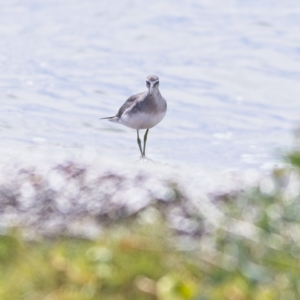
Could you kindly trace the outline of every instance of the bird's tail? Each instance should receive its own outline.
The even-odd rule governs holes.
[[[100,118],[100,120],[105,119],[111,119],[115,117],[103,117],[105,118]]]
[[[109,121],[118,123],[119,119],[119,117],[115,116],[111,117],[100,118],[100,120],[104,119],[108,119]]]

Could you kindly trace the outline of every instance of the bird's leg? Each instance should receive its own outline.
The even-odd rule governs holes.
[[[137,130],[137,142],[142,156],[143,154],[143,153],[141,145],[141,141],[139,137],[139,130]]]
[[[149,129],[147,129],[144,136],[144,144],[142,156],[145,157],[146,144],[147,138],[148,133]]]

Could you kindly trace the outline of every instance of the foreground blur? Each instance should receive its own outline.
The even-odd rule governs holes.
[[[159,165],[149,166],[136,166],[108,171],[100,170],[89,171],[81,166],[69,162],[48,168],[15,170],[5,173],[10,176],[9,185],[2,182],[0,194],[2,231],[0,238],[0,299],[178,299],[299,299],[300,295],[300,205],[300,151],[295,150],[287,159],[294,165],[275,169],[272,174],[259,177],[253,172],[248,172],[243,184],[239,181],[227,181],[227,192],[222,189],[205,197],[203,184],[207,188],[208,182],[191,174],[180,177],[181,170]]]

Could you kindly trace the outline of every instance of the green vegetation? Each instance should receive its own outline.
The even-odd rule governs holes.
[[[141,221],[140,216],[107,227],[95,241],[73,237],[37,237],[29,239],[28,234],[23,236],[24,231],[16,230],[4,233],[0,237],[0,299],[59,300],[70,299],[74,300],[93,299],[117,300],[138,299],[181,300],[187,299],[202,300],[251,300],[300,299],[300,152],[295,151],[288,158],[293,166],[274,170],[272,175],[263,179],[257,187],[242,193],[220,197],[215,201],[224,216],[218,225],[207,224],[201,219],[203,231],[199,236],[191,236],[175,233],[169,228],[163,216],[156,207],[147,207],[158,215],[150,222]]]
[[[0,255],[1,259],[0,282],[0,299],[153,299],[157,297],[161,299],[191,299],[198,291],[198,281],[202,275],[198,272],[197,267],[189,262],[189,257],[171,248],[167,230],[163,230],[163,226],[157,226],[140,225],[139,232],[125,230],[120,227],[105,231],[97,241],[91,241],[75,238],[68,238],[58,237],[54,239],[45,239],[33,242],[25,242],[23,238],[14,233],[2,236],[0,240]]]

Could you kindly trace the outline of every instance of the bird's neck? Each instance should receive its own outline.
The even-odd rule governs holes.
[[[160,94],[160,92],[158,88],[154,88],[152,94],[152,96],[159,96]]]

